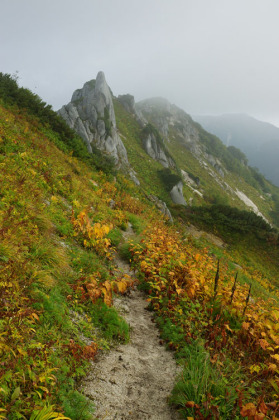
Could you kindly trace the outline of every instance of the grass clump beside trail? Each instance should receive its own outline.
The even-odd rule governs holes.
[[[210,352],[205,350],[203,341],[196,340],[184,347],[183,354],[183,361],[184,365],[182,373],[172,392],[170,402],[176,406],[183,409],[183,417],[186,419],[191,416],[195,417],[199,415],[204,417],[218,415],[222,418],[226,419],[230,418],[233,419],[237,418],[236,413],[238,409],[235,403],[238,397],[236,389],[239,384],[243,379],[238,371],[238,367],[233,362],[230,367],[228,364],[223,371],[210,362]],[[210,395],[210,404],[208,404],[208,399]]]

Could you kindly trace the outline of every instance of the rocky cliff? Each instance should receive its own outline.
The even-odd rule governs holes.
[[[92,153],[92,144],[96,147],[114,158],[116,165],[121,166],[129,166],[126,150],[117,132],[115,116],[111,92],[108,86],[103,72],[99,72],[96,79],[85,83],[82,89],[78,89],[73,93],[72,98],[69,104],[62,107],[58,112],[71,128],[75,130],[84,140],[87,145],[88,150]]]
[[[273,210],[268,201],[270,188],[258,174],[250,170],[242,159],[243,154],[237,149],[226,148],[218,138],[208,133],[183,110],[161,98],[148,99],[135,104],[134,96],[127,94],[114,98],[103,73],[99,72],[96,79],[85,83],[83,88],[75,91],[69,104],[62,107],[59,112],[69,126],[83,138],[90,152],[96,147],[107,154],[113,157],[118,168],[123,168],[138,185],[139,182],[130,164],[136,169],[143,186],[148,191],[169,204],[171,198],[174,203],[182,205],[201,205],[204,201],[211,203],[222,201],[241,208],[246,207],[261,215],[263,209],[266,215]],[[175,182],[169,190],[170,179],[161,179],[162,172],[157,162],[167,171],[169,178],[176,177]],[[239,188],[239,175],[246,181]],[[257,195],[252,188],[258,188],[261,193]],[[126,147],[129,153],[129,164]],[[117,127],[115,111],[117,112]]]

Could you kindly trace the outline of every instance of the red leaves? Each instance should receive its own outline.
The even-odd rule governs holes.
[[[69,343],[69,344],[64,346],[72,355],[77,361],[80,360],[93,360],[97,352],[98,348],[96,343],[92,342],[91,345],[82,346],[77,343],[76,343],[71,339]]]

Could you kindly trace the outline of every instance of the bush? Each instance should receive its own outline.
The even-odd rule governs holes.
[[[170,169],[169,168],[165,168],[163,169],[158,171],[159,176],[163,183],[167,191],[170,192],[173,187],[179,182],[183,180],[181,178],[179,175],[172,173]]]

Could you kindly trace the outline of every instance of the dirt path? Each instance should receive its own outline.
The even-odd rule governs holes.
[[[121,345],[108,353],[101,353],[92,365],[92,369],[87,378],[83,381],[82,388],[83,393],[93,400],[96,406],[95,414],[99,420],[177,420],[181,417],[167,405],[167,399],[172,389],[178,370],[171,352],[165,350],[164,346],[160,345],[159,333],[152,320],[152,313],[146,310],[147,304],[144,294],[137,290],[133,290],[130,295],[117,299],[115,305],[120,311],[131,327],[131,339],[128,345]],[[129,265],[118,259],[117,261],[119,268],[129,273]]]

